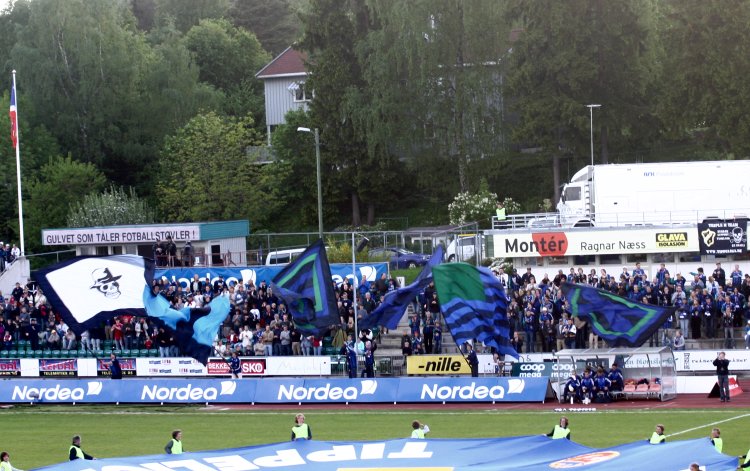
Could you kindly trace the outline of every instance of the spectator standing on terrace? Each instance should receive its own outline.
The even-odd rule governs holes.
[[[440,321],[436,319],[433,334],[433,349],[432,354],[438,354],[442,353],[442,329]]]
[[[312,434],[310,426],[305,422],[305,417],[303,413],[299,413],[295,416],[294,425],[292,428],[291,439],[292,441],[301,440],[312,440]]]
[[[123,350],[125,349],[124,338],[124,328],[121,319],[117,318],[113,327],[112,328],[112,336],[114,343],[114,349]]]
[[[84,452],[81,448],[81,438],[78,434],[72,437],[72,443],[69,449],[69,461],[72,461],[80,459],[88,460],[92,460],[97,459],[92,456]]]
[[[738,264],[736,264],[734,269],[730,275],[731,282],[733,288],[740,288],[742,284],[743,274],[741,270],[740,269]]]
[[[21,471],[23,470],[13,467],[10,461],[10,457],[8,452],[4,451],[0,453],[0,471]]]
[[[350,378],[357,378],[357,356],[356,345],[353,338],[352,334],[349,334],[345,347],[349,377]]]
[[[171,435],[172,437],[164,448],[166,454],[182,454],[184,450],[183,451],[182,438],[182,431],[178,429],[173,431]]]
[[[475,352],[472,344],[466,341],[465,345],[467,350],[467,354],[466,358],[471,370],[471,377],[478,377],[478,358],[476,352]]]
[[[726,285],[726,275],[724,270],[721,266],[721,262],[717,262],[716,267],[713,273],[713,277],[718,284],[724,289]]]
[[[717,357],[713,362],[713,364],[716,368],[719,388],[720,390],[720,398],[721,402],[730,402],[729,387],[729,372],[728,368],[729,362],[725,357],[725,352],[720,352]]]
[[[685,339],[680,329],[677,329],[675,335],[673,339],[673,346],[672,344],[673,349],[678,351],[685,350]]]
[[[561,417],[559,424],[554,426],[554,427],[546,436],[550,437],[553,439],[566,439],[570,440],[571,433],[568,425],[569,423],[567,417]]]
[[[365,368],[361,375],[364,377],[371,378],[375,378],[374,367],[374,353],[372,349],[373,345],[371,341],[367,341],[366,343],[364,357],[365,355]]]
[[[745,332],[744,336],[745,344],[746,345],[745,349],[750,349],[750,320],[748,320],[745,328]]]
[[[242,375],[241,361],[240,360],[237,351],[232,351],[231,356],[229,363],[232,378],[237,379],[241,379]]]
[[[721,318],[722,326],[723,324],[724,340],[724,349],[730,349],[734,348],[733,330],[734,332],[733,323],[734,317],[731,304],[727,304],[723,315]]]

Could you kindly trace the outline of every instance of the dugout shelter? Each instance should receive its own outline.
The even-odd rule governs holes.
[[[636,398],[647,399],[670,400],[676,398],[676,377],[674,356],[671,349],[664,347],[639,347],[634,348],[574,349],[565,349],[556,353],[555,357],[562,370],[570,370],[574,368],[580,375],[588,365],[595,371],[597,366],[602,366],[608,370],[611,365],[616,362],[622,371],[625,385],[623,391],[616,394],[627,399]],[[561,378],[554,389],[558,395],[558,399],[562,402],[565,379]]]

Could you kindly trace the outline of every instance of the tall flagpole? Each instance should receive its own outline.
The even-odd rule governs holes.
[[[18,117],[16,85],[16,71],[12,70],[13,78],[13,95],[15,96],[16,118],[14,126],[15,127],[14,131],[16,138],[16,143],[15,147],[16,155],[17,191],[19,222],[20,250],[22,257],[26,255],[25,250],[23,216],[22,194],[21,179],[20,150],[20,138],[18,122]]]

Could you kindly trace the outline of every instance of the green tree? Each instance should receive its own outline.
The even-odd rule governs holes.
[[[376,206],[387,207],[393,202],[393,189],[397,187],[399,181],[396,160],[388,151],[387,147],[367,147],[367,128],[356,126],[354,115],[368,99],[367,85],[363,79],[360,61],[355,51],[356,46],[368,32],[370,23],[369,13],[364,0],[313,0],[308,14],[304,15],[305,35],[300,46],[310,52],[309,75],[305,86],[316,92],[310,106],[312,122],[320,127],[326,166],[335,168],[335,172],[326,173],[347,195],[347,201],[342,201],[341,211],[351,210],[351,222],[356,226],[374,223]],[[361,214],[362,205],[368,210],[365,218]]]
[[[701,2],[670,1],[661,3],[663,22],[660,29],[665,52],[663,83],[660,96],[661,112],[670,137],[681,139],[692,138],[695,134],[706,145],[743,158],[750,152],[750,120],[743,106],[750,97],[750,86],[746,78],[750,72],[750,59],[744,46],[750,42],[750,32],[746,26],[750,20],[750,3],[738,0],[723,1],[708,0]]]
[[[136,224],[152,224],[156,221],[154,209],[144,200],[139,198],[132,187],[126,192],[123,188],[112,185],[102,193],[92,193],[85,196],[83,200],[73,204],[67,217],[67,227],[82,227],[105,226]]]
[[[254,123],[250,117],[239,119],[222,117],[212,112],[197,115],[178,131],[175,135],[167,137],[159,162],[156,193],[161,214],[166,221],[206,221],[250,218],[258,226],[256,219],[264,220],[260,215],[272,214],[284,207],[285,201],[282,188],[277,188],[269,181],[270,175],[248,157],[248,147],[263,144],[262,136],[254,129]],[[270,196],[263,192],[273,190]]]
[[[513,109],[519,114],[519,122],[513,131],[514,140],[532,147],[540,147],[544,156],[553,156],[554,192],[559,188],[559,159],[563,154],[587,156],[590,128],[587,104],[601,104],[602,108],[596,110],[595,131],[601,141],[601,161],[606,164],[610,147],[622,152],[641,147],[655,138],[660,128],[653,106],[658,54],[654,25],[650,20],[655,16],[654,1],[640,0],[607,4],[599,0],[546,1],[528,2],[513,0],[508,5],[507,21],[520,26],[520,33],[509,56],[505,94],[513,99]],[[588,158],[578,158],[578,164],[588,163]]]
[[[368,130],[369,145],[387,148],[397,147],[402,157],[413,160],[423,158],[418,167],[426,170],[425,186],[433,185],[437,176],[441,187],[450,189],[453,181],[463,192],[477,185],[468,181],[467,162],[491,154],[503,145],[501,76],[501,60],[507,45],[507,27],[502,20],[504,3],[490,0],[418,0],[406,2],[395,0],[369,0],[374,25],[365,42],[358,47],[360,60],[366,66],[364,74],[370,93],[370,101],[361,105],[359,119]],[[440,168],[435,174],[429,171]]]
[[[270,61],[270,55],[264,51],[260,43],[253,34],[241,28],[234,27],[226,20],[203,20],[191,29],[185,37],[185,46],[192,52],[200,71],[199,80],[222,91],[226,97],[224,109],[237,117],[252,113],[257,123],[264,118],[263,84],[255,78],[255,73]]]
[[[312,120],[310,113],[303,110],[295,110],[287,113],[285,117],[286,124],[277,127],[272,135],[274,152],[279,162],[288,167],[287,178],[281,184],[288,202],[287,207],[279,215],[282,225],[288,222],[298,229],[303,226],[312,229],[317,227],[317,198],[316,161],[314,141],[310,133],[299,133],[297,127],[310,127]],[[324,227],[330,226],[339,214],[339,206],[345,198],[336,176],[336,167],[330,163],[323,143],[321,149],[321,181]]]
[[[205,19],[220,19],[225,17],[230,7],[230,0],[156,0],[156,15],[158,23],[171,19],[179,31],[185,33]]]
[[[10,54],[30,102],[27,116],[32,122],[44,125],[57,137],[63,151],[82,161],[93,163],[103,170],[113,181],[140,189],[142,194],[148,194],[151,188],[152,162],[165,135],[181,125],[201,107],[210,104],[212,92],[197,83],[197,72],[189,54],[173,41],[166,41],[154,52],[144,35],[136,30],[134,18],[124,2],[112,2],[108,0],[73,0],[62,2],[54,0],[30,1],[28,23],[18,29],[18,40]]]
[[[29,198],[24,207],[26,233],[30,235],[27,239],[27,253],[32,253],[41,249],[41,230],[45,228],[58,228],[65,227],[71,206],[77,204],[88,194],[102,191],[106,185],[106,178],[92,163],[76,162],[69,156],[65,158],[60,157],[52,159],[42,167],[38,177],[33,180],[28,186]]]
[[[229,12],[229,16],[235,26],[243,28],[254,33],[266,51],[275,56],[297,41],[301,29],[299,21],[295,16],[294,7],[289,0],[233,0]]]

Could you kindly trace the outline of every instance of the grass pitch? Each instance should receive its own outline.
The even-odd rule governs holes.
[[[71,435],[82,435],[82,449],[98,458],[155,454],[162,453],[173,429],[183,429],[183,445],[187,451],[210,450],[289,441],[295,410],[225,410],[194,406],[172,407],[136,406],[37,406],[17,406],[0,412],[0,449],[10,452],[14,467],[28,469],[66,461]],[[417,419],[430,425],[429,438],[474,438],[530,435],[548,433],[562,414],[548,411],[518,411],[495,409],[488,405],[486,409],[413,410],[404,405],[387,410],[307,410],[301,406],[316,440],[377,440],[409,437],[411,420]],[[568,413],[573,441],[592,447],[606,447],[648,438],[657,423],[664,423],[669,440],[707,437],[714,426],[721,427],[725,453],[736,456],[745,453],[750,445],[750,409],[694,410],[642,409],[644,410]]]

